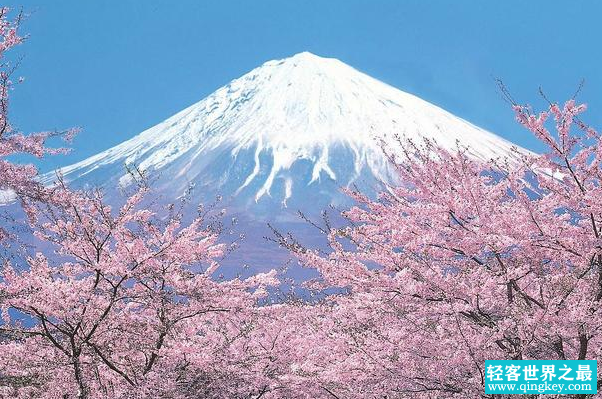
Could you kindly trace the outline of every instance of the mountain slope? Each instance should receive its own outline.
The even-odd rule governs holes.
[[[264,208],[272,210],[275,202],[281,206],[302,204],[310,197],[316,200],[313,205],[326,205],[338,198],[338,187],[356,183],[391,181],[392,175],[378,142],[383,139],[388,146],[395,147],[394,136],[399,135],[412,138],[427,137],[447,148],[455,148],[456,142],[470,146],[472,156],[483,159],[500,156],[512,156],[511,143],[410,94],[401,91],[368,76],[335,59],[324,58],[305,52],[286,59],[268,62],[226,85],[204,99],[124,143],[62,170],[66,179],[77,185],[91,183],[112,187],[129,183],[124,165],[131,164],[158,176],[158,187],[172,195],[183,192],[190,183],[202,188],[203,196],[222,195],[244,209],[254,207],[260,215],[262,199],[266,199]]]

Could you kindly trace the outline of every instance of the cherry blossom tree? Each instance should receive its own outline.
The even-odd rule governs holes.
[[[155,398],[248,397],[266,387],[267,377],[258,364],[262,357],[250,348],[247,337],[254,327],[257,299],[264,295],[266,286],[278,283],[273,272],[254,276],[246,280],[237,279],[221,281],[212,278],[225,247],[218,243],[218,234],[202,216],[187,225],[182,225],[182,215],[175,211],[164,218],[141,205],[148,188],[142,187],[116,210],[105,204],[101,192],[85,193],[71,191],[64,186],[54,187],[52,203],[37,206],[36,237],[52,249],[52,254],[41,251],[29,257],[25,268],[7,264],[2,271],[0,290],[3,322],[0,329],[5,338],[0,345],[0,395],[18,398]]]
[[[403,141],[402,155],[390,156],[403,184],[389,189],[375,201],[357,192],[349,191],[359,205],[344,213],[350,225],[343,228],[326,228],[332,251],[326,255],[281,236],[280,243],[295,252],[306,266],[318,268],[322,278],[312,283],[313,288],[339,287],[341,294],[329,298],[330,304],[305,322],[319,324],[314,330],[314,341],[329,351],[303,351],[292,369],[295,375],[324,390],[332,398],[397,397],[483,397],[486,359],[597,359],[601,357],[602,299],[602,137],[579,118],[585,107],[571,100],[561,106],[551,103],[548,110],[535,115],[528,106],[513,105],[517,120],[545,144],[549,151],[542,155],[516,153],[515,159],[475,160],[467,147],[451,153],[438,148],[434,142],[417,143]]]
[[[25,40],[18,32],[23,16],[21,12],[14,18],[10,18],[10,10],[4,6],[0,11],[0,199],[4,202],[9,199],[14,199],[15,192],[20,196],[41,199],[45,199],[47,194],[41,185],[34,180],[37,175],[37,170],[32,164],[19,164],[12,162],[7,158],[20,154],[28,154],[39,158],[49,153],[65,152],[65,149],[50,149],[45,146],[46,141],[51,138],[59,136],[67,140],[71,139],[76,132],[74,129],[60,132],[45,132],[25,135],[14,128],[9,119],[9,96],[14,86],[13,77],[17,67],[7,57],[7,52]],[[8,231],[0,226],[0,239],[8,237]]]

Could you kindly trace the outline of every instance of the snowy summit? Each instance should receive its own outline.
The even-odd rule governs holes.
[[[338,196],[338,187],[369,180],[391,181],[390,168],[377,141],[382,140],[393,145],[395,134],[416,139],[427,136],[446,148],[456,148],[456,142],[470,147],[472,156],[483,159],[501,156],[511,156],[512,143],[451,114],[443,109],[377,80],[336,59],[319,57],[306,51],[285,59],[269,61],[166,120],[119,145],[61,170],[65,178],[76,184],[99,183],[107,187],[129,183],[124,164],[135,164],[141,169],[158,176],[158,186],[163,192],[180,195],[191,182],[204,193],[220,194],[245,207],[272,200],[285,205],[297,198],[297,206],[310,197],[328,201]]]

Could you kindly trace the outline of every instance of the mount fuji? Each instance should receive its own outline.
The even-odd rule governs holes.
[[[230,215],[244,215],[249,225],[264,226],[266,221],[285,223],[298,222],[297,209],[307,213],[318,212],[330,205],[346,205],[347,198],[339,189],[352,184],[373,189],[380,182],[394,182],[394,174],[381,147],[382,143],[392,149],[397,145],[396,135],[415,139],[428,138],[447,148],[456,148],[457,144],[469,147],[470,156],[484,160],[497,157],[516,157],[518,153],[527,151],[436,106],[377,80],[337,60],[304,52],[285,59],[270,61],[222,87],[204,99],[121,144],[61,170],[65,180],[76,187],[95,185],[109,190],[129,184],[131,179],[124,166],[135,165],[155,179],[154,189],[173,201],[194,185],[194,201],[207,202],[220,195]],[[51,182],[56,175],[52,173],[42,177],[45,182]]]

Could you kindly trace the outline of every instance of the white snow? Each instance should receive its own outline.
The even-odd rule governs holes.
[[[232,194],[238,195],[251,189],[255,201],[272,194],[275,182],[282,180],[284,187],[280,200],[285,205],[300,187],[331,179],[340,185],[350,184],[365,171],[384,181],[391,180],[390,168],[376,139],[381,139],[393,147],[395,134],[413,138],[428,137],[447,148],[455,148],[457,143],[470,146],[470,155],[484,160],[500,156],[511,156],[512,143],[415,96],[399,90],[364,74],[336,59],[324,58],[305,52],[285,59],[270,61],[219,89],[204,99],[129,140],[119,145],[73,165],[62,168],[66,180],[85,180],[88,173],[106,173],[108,180],[112,173],[119,173],[120,184],[128,183],[123,164],[137,164],[142,170],[162,172],[167,180],[192,180],[209,171],[219,175],[219,184],[223,185],[230,179],[238,179]],[[307,160],[311,166],[311,176],[303,179],[291,173],[295,163]],[[236,177],[228,164],[242,163]],[[48,174],[46,180],[51,180],[54,174]],[[345,182],[341,176],[350,176]]]

